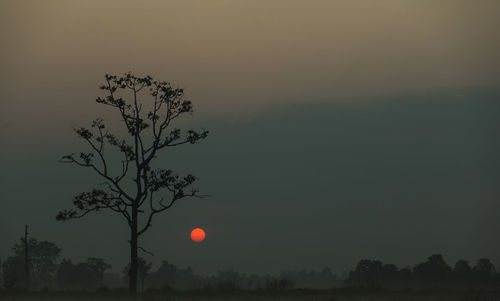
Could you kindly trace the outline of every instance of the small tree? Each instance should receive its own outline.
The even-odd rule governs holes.
[[[98,283],[99,286],[101,286],[103,282],[104,276],[104,272],[107,270],[112,268],[113,267],[109,264],[108,264],[102,259],[101,258],[89,257],[85,263],[89,268],[96,276]]]
[[[78,155],[72,154],[64,156],[60,162],[72,163],[92,170],[104,180],[102,184],[90,191],[81,193],[74,197],[73,203],[76,208],[59,212],[56,218],[62,221],[82,217],[92,212],[107,210],[120,214],[128,224],[130,231],[130,266],[129,289],[134,295],[137,291],[138,255],[138,238],[151,227],[154,216],[172,207],[181,198],[199,196],[197,189],[191,188],[196,179],[193,175],[189,174],[183,177],[176,175],[169,169],[157,168],[153,170],[152,163],[161,150],[185,144],[193,144],[207,137],[208,131],[188,130],[184,132],[177,128],[172,127],[175,120],[187,113],[193,112],[193,104],[184,98],[184,90],[173,86],[167,82],[153,80],[151,76],[139,77],[127,72],[122,78],[112,75],[105,75],[106,84],[99,86],[106,94],[105,98],[97,97],[96,102],[115,109],[126,129],[128,138],[120,138],[108,131],[102,119],[95,119],[90,128],[76,128],[75,132],[81,138],[86,141],[90,148],[90,152],[82,152]],[[107,147],[113,148],[122,154],[119,171],[113,174],[109,157],[104,155]],[[149,103],[139,100],[146,91],[151,99]],[[120,95],[126,93],[132,96],[127,100]],[[132,185],[125,185],[126,178],[131,180]],[[164,191],[170,196],[165,197]]]
[[[14,251],[14,255],[7,258],[3,264],[3,271],[4,285],[8,288],[26,288],[26,276],[25,269],[26,265],[25,248],[28,247],[30,256],[29,263],[30,278],[34,287],[48,287],[54,284],[55,280],[55,276],[57,269],[57,263],[61,250],[59,247],[52,242],[46,241],[39,241],[35,238],[31,238],[26,242],[24,238],[21,238],[20,243],[15,244],[12,249]]]

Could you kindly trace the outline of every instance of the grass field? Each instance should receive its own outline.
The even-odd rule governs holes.
[[[150,293],[140,296],[132,298],[125,294],[109,293],[105,294],[87,293],[59,293],[55,292],[23,294],[25,293],[4,293],[0,294],[0,300],[5,301],[43,301],[47,300],[64,301],[89,301],[93,300],[100,301],[130,300],[145,301],[214,301],[218,300],[227,301],[233,300],[238,301],[272,301],[270,300],[280,301],[395,301],[500,301],[500,291],[456,291],[405,291],[393,292],[385,291],[375,292],[353,291],[331,291],[293,290],[295,291],[277,292],[246,292],[224,293],[178,292],[180,293]]]

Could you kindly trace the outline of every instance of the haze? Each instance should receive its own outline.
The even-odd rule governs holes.
[[[191,265],[199,273],[213,273],[227,267],[260,274],[292,268],[314,269],[329,266],[337,272],[351,267],[361,258],[374,257],[401,265],[417,262],[438,251],[450,259],[487,257],[499,264],[500,242],[498,235],[500,145],[498,141],[500,81],[500,2],[490,1],[147,1],[2,1],[0,5],[0,77],[1,199],[4,206],[0,212],[1,257],[6,257],[12,245],[22,234],[24,224],[29,224],[35,237],[56,242],[69,258],[104,257],[118,272],[127,262],[126,228],[117,217],[105,214],[63,224],[54,221],[55,212],[71,205],[71,196],[90,187],[97,179],[79,169],[57,163],[59,156],[85,148],[71,131],[72,126],[87,125],[94,117],[111,115],[94,101],[104,74],[131,71],[169,81],[185,88],[197,111],[189,123],[211,129],[211,136],[202,144],[163,156],[164,165],[197,174],[207,199],[186,201],[158,220],[143,242],[157,264],[162,258],[181,266]],[[192,244],[188,233],[197,226],[208,231],[204,244]]]

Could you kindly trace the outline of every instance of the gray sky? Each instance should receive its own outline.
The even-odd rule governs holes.
[[[5,208],[0,211],[0,256],[5,257],[27,223],[36,237],[53,241],[64,248],[64,255],[77,260],[100,255],[120,270],[127,260],[126,228],[119,218],[107,213],[63,224],[54,221],[55,212],[71,205],[71,195],[91,187],[98,179],[81,169],[56,163],[59,156],[85,148],[71,132],[71,126],[85,125],[96,116],[111,117],[109,112],[93,102],[104,74],[130,71],[151,75],[184,87],[197,108],[189,123],[211,129],[211,135],[204,143],[165,154],[158,164],[199,175],[201,189],[212,196],[206,199],[185,201],[161,218],[145,237],[144,246],[155,254],[154,263],[164,259],[179,265],[191,265],[197,272],[210,273],[226,268],[263,273],[292,268],[318,268],[329,266],[338,271],[352,267],[361,258],[372,257],[403,266],[420,261],[439,251],[450,261],[488,257],[500,265],[500,241],[494,236],[498,228],[500,145],[497,138],[500,88],[499,34],[500,5],[494,1],[148,1],[143,3],[103,1],[2,1],[0,8],[0,78],[1,198]],[[207,230],[207,240],[201,245],[188,241],[189,231],[199,225]]]

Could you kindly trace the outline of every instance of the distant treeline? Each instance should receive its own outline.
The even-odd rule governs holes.
[[[500,288],[500,273],[497,273],[495,268],[491,261],[486,258],[482,258],[476,261],[475,265],[471,266],[467,260],[458,260],[453,266],[449,266],[445,261],[442,255],[436,254],[431,256],[424,262],[411,267],[399,268],[393,264],[384,264],[378,260],[361,260],[344,281],[343,285],[348,287],[367,288],[379,287],[392,289],[413,288]]]
[[[452,267],[448,266],[441,255],[432,255],[424,262],[411,267],[399,268],[392,264],[385,264],[377,260],[361,260],[353,270],[343,277],[339,277],[328,268],[317,271],[292,271],[282,272],[279,276],[263,275],[250,275],[231,270],[221,271],[215,276],[202,276],[195,273],[191,267],[180,268],[164,260],[154,272],[151,264],[141,257],[139,261],[139,289],[151,291],[191,290],[214,291],[262,290],[277,291],[295,288],[326,289],[343,287],[360,288],[387,288],[391,289],[440,287],[479,288],[500,287],[500,277],[491,261],[485,258],[479,259],[472,267],[467,260],[460,260]],[[0,262],[1,270],[0,277],[2,290],[11,290],[28,289],[36,290],[88,291],[118,289],[126,287],[129,265],[123,267],[121,274],[107,272],[112,266],[100,258],[91,258],[79,263],[60,258],[61,249],[54,243],[30,238],[27,244],[23,241],[13,246],[13,255]],[[26,265],[26,245],[28,249],[28,269]],[[27,269],[29,273],[29,279],[25,279]]]

